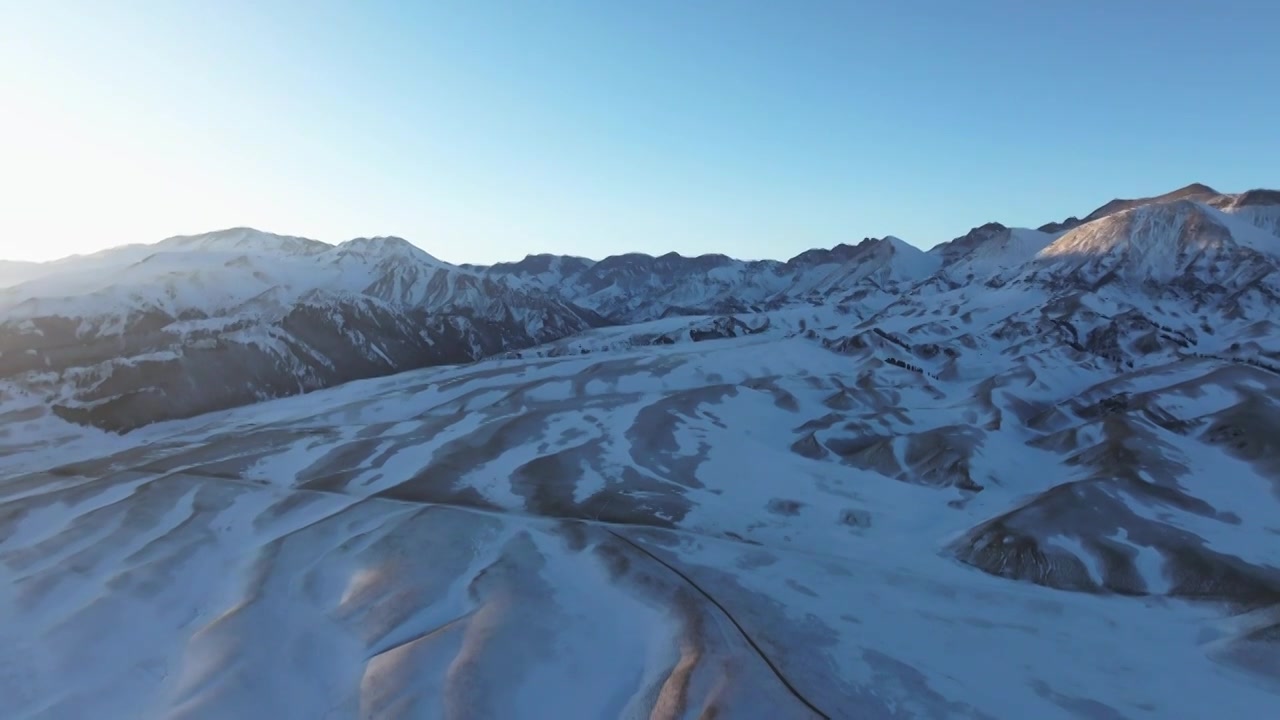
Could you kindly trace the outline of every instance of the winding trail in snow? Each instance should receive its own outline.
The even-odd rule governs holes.
[[[824,720],[832,720],[830,716],[817,707],[802,694],[787,678],[780,669],[769,657],[748,632],[723,604],[686,574],[636,542],[613,530],[605,529],[608,533],[649,558],[680,578],[718,609],[738,631],[743,638],[789,692],[799,701]]]

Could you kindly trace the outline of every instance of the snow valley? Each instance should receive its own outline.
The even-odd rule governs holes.
[[[1280,699],[1280,192],[1225,194],[1194,184],[1159,197],[1120,201],[1037,229],[985,224],[925,252],[892,236],[806,252],[784,262],[629,254],[599,260],[543,255],[489,267],[449,265],[398,238],[359,239],[336,245],[239,228],[40,264],[0,264],[0,690],[13,717],[1037,717],[1271,717]]]

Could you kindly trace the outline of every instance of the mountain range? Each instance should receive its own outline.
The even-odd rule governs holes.
[[[42,265],[0,265],[0,475],[0,618],[0,686],[18,717],[723,717],[1122,718],[1269,717],[1280,700],[1280,191],[1223,194],[1198,183],[1158,197],[1123,200],[1033,229],[988,223],[924,251],[892,236],[808,251],[786,261],[624,254],[597,260],[539,254],[496,266],[450,265],[398,238],[366,238],[335,245],[241,228],[126,247]]]
[[[684,316],[751,314],[821,304],[864,318],[902,306],[950,289],[1015,283],[1057,291],[1098,289],[1120,274],[1128,282],[1180,283],[1190,292],[1217,293],[1219,279],[1232,288],[1220,301],[1271,303],[1280,194],[1266,190],[1224,196],[1198,183],[1153,199],[1112,201],[1084,217],[1031,230],[990,223],[925,252],[892,236],[809,251],[787,261],[739,261],[723,255],[700,256],[623,254],[599,260],[542,255],[488,267],[445,264],[400,238],[363,238],[336,245],[242,228],[128,246],[45,264],[13,264],[0,267],[0,378],[57,399],[51,407],[64,418],[116,431],[420,367],[466,362],[567,337],[591,328]]]

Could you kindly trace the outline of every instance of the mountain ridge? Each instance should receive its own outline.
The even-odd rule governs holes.
[[[157,378],[181,388],[185,357],[206,357],[212,371],[220,354],[257,380],[226,396],[228,407],[258,397],[310,391],[338,382],[446,362],[467,362],[570,338],[589,329],[672,318],[776,313],[792,307],[827,306],[862,320],[909,306],[915,297],[964,297],[966,304],[1007,283],[1048,288],[1048,292],[1096,292],[1122,269],[1127,282],[1166,282],[1209,303],[1232,287],[1235,312],[1252,316],[1271,299],[1275,263],[1268,246],[1280,224],[1280,205],[1268,191],[1206,197],[1208,186],[1190,185],[1146,202],[1118,201],[1091,214],[1099,217],[1056,234],[989,223],[926,251],[891,236],[807,251],[787,260],[741,261],[728,256],[628,253],[595,260],[542,254],[491,266],[458,266],[440,260],[397,236],[356,239],[335,245],[243,228],[166,239],[155,245],[133,245],[49,264],[52,273],[0,290],[0,378],[43,377],[37,370],[78,377],[60,408],[66,416],[125,430],[160,419],[216,409],[218,393],[184,391],[193,400],[181,401],[132,369],[120,357],[152,358]],[[1113,261],[1133,217],[1149,215],[1145,249]],[[723,322],[699,336],[728,332]],[[1181,244],[1155,251],[1176,234]],[[139,392],[154,396],[141,411]]]
[[[1054,232],[1070,228],[1061,226],[1068,221],[1075,224],[1099,218],[1116,211],[1138,204],[1157,202],[1195,195],[1212,197],[1213,201],[1220,203],[1238,202],[1246,204],[1280,204],[1280,191],[1257,188],[1234,194],[1224,194],[1202,183],[1192,183],[1181,188],[1159,195],[1133,199],[1115,198],[1079,219],[1074,216],[1061,223],[1047,223],[1037,228],[1046,232]],[[152,244],[192,242],[198,239],[214,236],[248,234],[276,238],[283,242],[295,241],[330,248],[370,238],[359,238],[333,243],[297,236],[281,235],[245,226],[236,226],[192,235],[179,235],[171,236]],[[467,262],[449,264],[468,269],[477,269],[516,264],[540,257],[563,257],[594,263],[600,260],[590,258],[546,253],[531,253],[521,260],[496,262],[487,265]],[[43,265],[90,257],[106,252],[135,245],[125,245],[84,254],[76,254],[41,262],[8,260],[0,259],[0,262],[20,262],[28,264]],[[758,262],[793,262],[809,253],[817,251],[835,251],[846,244],[838,243],[832,248],[814,248],[800,252],[788,259],[761,258]],[[675,250],[659,255],[650,255],[646,253],[626,253],[654,258],[672,255],[687,259],[693,259],[722,253],[706,253],[695,256],[684,255]],[[939,240],[929,247],[915,246],[927,252],[935,251],[954,240]],[[429,250],[415,243],[410,244],[429,254]],[[395,240],[404,240],[396,236],[379,236]],[[1056,230],[1045,230],[1052,227]]]

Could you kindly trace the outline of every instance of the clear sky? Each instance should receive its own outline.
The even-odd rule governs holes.
[[[430,0],[422,2],[239,0],[0,0],[0,258],[39,259],[239,225],[335,242],[361,235],[399,234],[447,261],[485,263],[542,251],[598,257],[617,252],[721,252],[745,258],[786,257],[812,247],[892,233],[925,248],[989,220],[1029,226],[1088,211],[1113,197],[1157,194],[1198,180],[1228,192],[1280,184],[1280,3],[1273,0],[874,0],[507,0]]]

